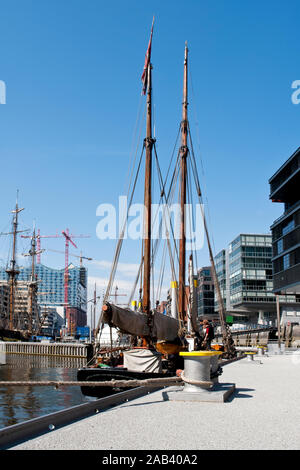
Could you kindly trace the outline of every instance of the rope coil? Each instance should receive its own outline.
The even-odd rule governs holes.
[[[187,379],[184,375],[184,371],[182,371],[180,376],[183,381],[183,382],[187,383],[191,385],[202,386],[202,387],[206,387],[211,388],[209,387],[213,386],[213,382],[211,381],[200,381],[191,379]]]

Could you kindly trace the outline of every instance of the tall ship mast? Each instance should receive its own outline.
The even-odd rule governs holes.
[[[29,284],[29,291],[28,314],[28,334],[30,335],[38,330],[40,326],[40,321],[38,313],[36,310],[36,304],[38,285],[37,277],[35,272],[36,260],[36,256],[44,250],[37,250],[37,240],[40,235],[36,235],[35,228],[34,226],[33,231],[31,238],[31,247],[27,256],[31,256],[31,272]]]
[[[151,268],[151,231],[152,215],[151,206],[152,200],[151,196],[152,178],[152,149],[154,141],[152,137],[152,67],[150,57],[151,59],[151,48],[153,29],[153,23],[152,25],[150,39],[146,57],[146,62],[144,71],[147,76],[147,108],[146,131],[146,136],[144,143],[146,153],[145,170],[144,201],[144,245],[143,249],[144,255],[143,291],[142,304],[142,311],[150,317],[150,290]]]
[[[186,200],[187,172],[187,163],[188,149],[187,145],[188,127],[188,114],[187,87],[188,89],[187,73],[188,49],[186,43],[185,47],[184,66],[183,89],[182,119],[181,126],[181,136],[180,159],[180,210],[181,216],[180,233],[179,256],[179,281],[178,304],[179,315],[182,320],[184,320],[186,312],[185,304],[186,290],[185,292],[186,258],[186,220],[185,216]]]
[[[13,330],[17,328],[18,324],[18,319],[16,319],[14,314],[15,304],[16,282],[17,277],[19,273],[16,262],[17,237],[18,230],[18,214],[25,208],[19,208],[18,203],[18,197],[17,199],[15,209],[11,212],[14,213],[12,227],[13,225],[13,231],[11,232],[13,236],[12,255],[9,268],[6,271],[8,275],[9,279],[8,281],[9,285],[9,301],[8,322],[8,326],[9,330]]]
[[[20,272],[17,263],[17,238],[19,233],[26,232],[29,230],[18,230],[19,222],[19,213],[25,209],[18,206],[18,196],[17,198],[15,209],[13,210],[12,231],[7,233],[1,233],[0,235],[12,235],[12,248],[11,257],[6,272],[8,276],[7,285],[8,289],[7,294],[8,301],[4,321],[1,326],[8,336],[26,340],[36,331],[39,326],[39,313],[37,305],[37,283],[35,271],[35,260],[36,254],[42,252],[36,250],[36,242],[37,236],[34,228],[32,236],[22,236],[25,238],[31,238],[31,247],[28,253],[22,256],[31,256],[31,275],[29,281],[18,281],[18,276]]]

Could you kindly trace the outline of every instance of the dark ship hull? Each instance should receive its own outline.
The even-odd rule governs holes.
[[[135,371],[122,367],[108,367],[104,368],[82,368],[77,371],[77,381],[98,381],[125,380],[134,380],[132,379],[142,380],[156,378],[174,377],[174,371],[168,371],[159,373],[157,372],[143,372]],[[127,387],[119,388],[108,386],[109,387],[99,386],[94,387],[92,386],[81,386],[82,395],[99,398],[103,398],[130,389]]]
[[[29,335],[24,332],[18,331],[19,330],[0,329],[0,340],[5,341],[28,341],[29,339]]]

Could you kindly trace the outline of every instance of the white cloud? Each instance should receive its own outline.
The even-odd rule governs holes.
[[[127,276],[136,276],[139,268],[139,265],[134,263],[122,263],[118,262],[117,272],[121,273]],[[102,270],[108,272],[108,274],[110,273],[112,266],[112,262],[104,260],[94,260],[91,262]]]

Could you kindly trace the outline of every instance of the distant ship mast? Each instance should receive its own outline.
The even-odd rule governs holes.
[[[14,210],[11,212],[14,214],[13,221],[13,231],[9,233],[13,235],[13,240],[12,257],[10,263],[10,267],[6,271],[9,277],[9,307],[8,311],[9,323],[9,329],[13,330],[15,326],[14,310],[15,304],[15,295],[16,279],[19,273],[16,263],[16,246],[18,229],[18,214],[25,208],[18,208],[18,194],[17,196],[16,205]]]

